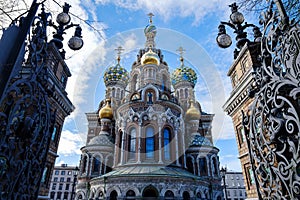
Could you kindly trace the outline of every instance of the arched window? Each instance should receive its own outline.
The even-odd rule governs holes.
[[[204,157],[200,158],[199,157],[199,161],[200,175],[203,176],[207,176],[208,175],[207,170],[207,165],[206,158]]]
[[[135,199],[136,194],[135,193],[133,190],[130,190],[126,192],[126,199]]]
[[[166,191],[164,197],[165,195],[165,199],[171,199],[169,200],[174,199],[174,193],[170,190],[168,190]]]
[[[100,158],[98,157],[94,157],[93,162],[93,172],[95,173],[99,173],[100,169]]]
[[[118,98],[119,100],[120,96],[120,88],[117,88],[116,98]]]
[[[112,97],[115,97],[115,88],[112,88]]]
[[[217,160],[214,156],[212,159],[214,170],[214,175],[217,176],[218,174],[218,167]]]
[[[131,90],[133,91],[137,90],[137,74],[135,74],[132,79],[131,86]]]
[[[86,173],[87,163],[87,156],[84,155],[82,161],[82,172],[83,174]]]
[[[190,173],[194,174],[194,165],[192,157],[187,157],[187,168]]]
[[[110,194],[109,198],[110,197],[109,199],[112,200],[117,200],[118,193],[117,195],[117,193],[114,189]]]
[[[170,153],[171,145],[169,144],[170,142],[170,138],[171,134],[169,129],[167,128],[165,128],[163,133],[164,135],[163,139],[164,141],[163,140],[164,144],[164,156],[165,160],[170,160],[171,158]]]
[[[119,136],[119,141],[118,145],[119,149],[119,153],[117,154],[118,156],[118,160],[120,164],[121,161],[121,154],[122,148],[121,150],[122,146],[122,144],[123,140],[122,142],[123,137],[123,133],[124,132],[120,131]]]
[[[146,159],[153,158],[154,158],[155,143],[154,136],[154,128],[150,126],[146,128],[146,135],[145,142],[146,146],[145,151],[146,155]]]
[[[190,194],[186,191],[184,192],[183,193],[183,200],[190,200]]]
[[[186,87],[185,92],[185,98],[188,98],[188,89]]]
[[[128,148],[129,152],[129,159],[135,159],[136,147],[136,129],[134,128],[132,128],[129,133],[130,133],[128,138],[129,144],[128,142],[129,146]]]

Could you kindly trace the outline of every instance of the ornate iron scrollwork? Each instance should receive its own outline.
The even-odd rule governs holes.
[[[261,42],[261,66],[255,69],[255,98],[250,111],[249,116],[244,116],[244,124],[246,132],[252,168],[255,175],[256,184],[260,199],[296,199],[300,198],[300,106],[300,25],[288,22],[287,17],[284,12],[282,5],[279,5],[278,1],[271,1],[269,9],[262,16],[261,22],[264,26],[263,36]],[[278,10],[273,8],[274,2],[276,3]]]
[[[0,199],[37,199],[42,173],[44,168],[53,126],[55,114],[51,110],[49,102],[49,97],[51,94],[51,87],[47,81],[47,68],[46,64],[47,54],[46,28],[45,19],[36,16],[33,26],[32,37],[29,37],[28,54],[28,59],[23,65],[22,72],[18,72],[16,77],[11,79],[0,103]]]

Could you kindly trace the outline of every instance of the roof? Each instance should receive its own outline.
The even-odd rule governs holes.
[[[130,166],[126,167],[118,168],[102,176],[102,177],[106,177],[125,176],[143,176],[141,177],[150,176],[158,176],[177,177],[186,178],[199,179],[199,177],[194,175],[187,171],[183,169],[174,167],[156,166],[152,166],[148,165],[150,166]]]

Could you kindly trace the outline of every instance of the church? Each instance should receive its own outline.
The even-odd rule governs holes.
[[[218,148],[214,147],[212,135],[212,122],[214,115],[203,111],[200,103],[196,100],[194,88],[197,82],[197,73],[190,67],[185,65],[182,53],[184,48],[179,47],[181,64],[171,73],[160,49],[156,47],[155,40],[157,30],[152,21],[153,14],[149,13],[149,24],[145,27],[144,32],[146,38],[145,47],[137,52],[137,58],[133,63],[129,72],[120,63],[121,46],[117,49],[119,53],[115,64],[106,70],[103,78],[106,87],[105,92],[105,99],[99,102],[98,110],[86,114],[88,122],[88,129],[86,145],[81,148],[81,157],[75,199],[108,199],[112,200],[127,199],[206,199],[221,200],[223,196],[219,168]]]

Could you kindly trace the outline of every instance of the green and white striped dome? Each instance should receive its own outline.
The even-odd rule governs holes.
[[[116,66],[109,67],[106,71],[103,78],[104,78],[105,85],[107,86],[111,84],[115,84],[120,83],[118,84],[123,84],[127,85],[129,79],[129,75],[126,69],[124,68],[118,63]]]

